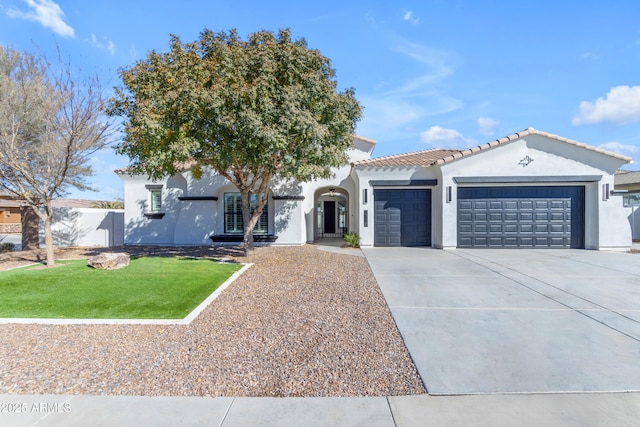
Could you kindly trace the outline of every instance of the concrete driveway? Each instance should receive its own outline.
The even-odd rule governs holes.
[[[445,251],[427,248],[363,248],[363,249],[429,394],[585,392],[640,391],[640,255],[580,250],[465,250]]]

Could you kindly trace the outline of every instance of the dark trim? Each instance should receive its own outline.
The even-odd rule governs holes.
[[[602,175],[581,175],[577,176],[514,176],[492,177],[454,177],[453,179],[457,184],[474,183],[541,183],[556,182],[560,183],[573,182],[596,182],[601,180]]]
[[[210,235],[209,238],[214,242],[223,242],[221,243],[230,242],[243,242],[244,238],[244,234],[225,234],[221,235]],[[276,241],[278,237],[274,235],[264,234],[254,234],[253,236],[254,242],[267,242],[271,243]]]
[[[165,213],[157,212],[147,212],[149,213],[144,213],[144,216],[150,219],[162,219],[165,215]]]
[[[146,184],[145,187],[146,189],[151,190],[162,190],[163,186],[164,185],[158,184]]]
[[[437,179],[423,179],[415,180],[412,179],[408,180],[370,180],[369,183],[370,185],[375,187],[390,186],[410,186],[408,187],[417,186],[436,186],[438,182]]]
[[[217,201],[219,197],[215,196],[181,196],[177,198],[182,201]]]
[[[300,201],[305,199],[305,196],[285,195],[277,196],[276,195],[272,196],[273,201],[274,200],[296,200],[296,201],[300,200]]]

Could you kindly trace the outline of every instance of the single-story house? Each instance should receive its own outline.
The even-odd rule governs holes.
[[[274,181],[269,191],[268,204],[255,229],[256,240],[282,245],[300,245],[329,237],[340,237],[346,232],[359,234],[362,246],[432,246],[438,248],[578,248],[608,250],[628,250],[631,245],[631,232],[620,192],[614,192],[614,173],[623,165],[630,162],[631,158],[531,128],[470,149],[432,149],[371,159],[376,142],[356,135],[349,153],[351,164],[335,170],[334,178],[308,182]],[[142,175],[129,175],[125,169],[118,172],[125,186],[125,244],[196,245],[240,241],[242,233],[239,192],[231,183],[213,171],[205,171],[200,179],[195,179],[188,169],[158,181],[152,181]]]

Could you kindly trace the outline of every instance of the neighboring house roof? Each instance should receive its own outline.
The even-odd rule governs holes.
[[[614,185],[617,186],[640,185],[640,171],[635,171],[619,170],[615,172],[614,181]]]
[[[606,155],[629,162],[632,161],[632,158],[595,147],[576,141],[545,132],[536,130],[532,128],[527,129],[513,134],[472,148],[461,150],[433,149],[398,155],[394,155],[365,160],[352,163],[353,166],[379,167],[392,166],[429,166],[437,164],[444,164],[475,153],[493,148],[522,138],[529,135],[538,135],[542,136]]]
[[[52,207],[56,207],[61,208],[59,207],[72,208],[95,208],[97,204],[101,202],[95,200],[75,199],[65,198],[61,198],[52,200]]]
[[[16,197],[10,193],[6,192],[0,191],[0,207],[5,208],[12,208],[19,207],[21,206]]]
[[[14,200],[4,199],[0,199],[0,207],[3,208],[13,208],[22,206],[20,204],[20,203]]]

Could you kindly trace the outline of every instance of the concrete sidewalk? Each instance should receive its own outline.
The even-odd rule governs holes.
[[[541,426],[595,426],[636,425],[640,417],[640,394],[636,393],[586,394],[534,394],[443,396],[422,395],[389,397],[269,398],[239,398],[91,396],[43,395],[0,395],[0,425],[5,426],[178,426],[220,426],[224,427],[247,426],[420,426],[424,425],[443,426]]]

